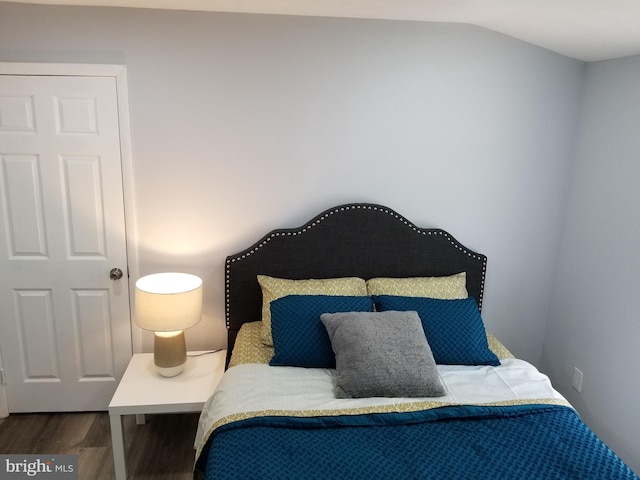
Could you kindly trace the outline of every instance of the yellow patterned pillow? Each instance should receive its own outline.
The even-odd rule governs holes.
[[[271,332],[271,321],[270,306],[271,302],[287,295],[330,295],[353,296],[367,296],[367,289],[365,280],[357,277],[349,277],[329,279],[316,279],[296,280],[277,278],[264,275],[258,275],[257,278],[261,288],[263,297],[262,318],[263,325],[262,340],[266,345],[272,346],[273,342]]]
[[[495,336],[488,332],[486,332],[487,336],[488,345],[491,351],[500,359],[515,358],[514,356]]]
[[[368,295],[392,295],[410,297],[426,297],[438,299],[463,299],[468,297],[468,293],[466,289],[466,271],[455,275],[440,277],[420,277],[398,278],[375,278],[371,279],[366,282]]]
[[[257,321],[255,322],[249,322],[242,325],[237,335],[230,360],[228,368],[238,365],[250,363],[261,364],[268,364],[274,354],[274,348],[266,345],[262,341],[262,322]]]

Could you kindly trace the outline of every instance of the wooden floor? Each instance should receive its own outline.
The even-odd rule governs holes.
[[[86,413],[19,414],[14,414],[0,420],[0,454],[79,454],[79,480],[113,480],[114,476],[109,419],[107,411]],[[170,415],[146,415],[146,424],[136,425],[134,416],[125,416],[124,428],[128,480],[191,480],[194,457],[193,443],[197,427],[198,414],[174,414]]]

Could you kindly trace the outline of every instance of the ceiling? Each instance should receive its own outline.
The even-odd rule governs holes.
[[[514,37],[573,58],[585,61],[595,61],[640,54],[640,0],[12,0],[21,3],[31,3],[65,5],[108,6],[250,13],[418,21],[463,23],[476,25]]]

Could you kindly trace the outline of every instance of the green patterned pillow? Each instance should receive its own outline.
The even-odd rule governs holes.
[[[466,271],[455,275],[440,277],[420,277],[398,278],[376,278],[370,279],[366,282],[368,295],[372,296],[377,295],[390,295],[410,297],[424,297],[440,299],[463,299],[468,297],[468,293],[466,289]]]
[[[273,345],[271,330],[271,317],[270,306],[271,302],[285,296],[292,295],[323,295],[346,296],[367,296],[367,289],[365,280],[357,277],[349,277],[329,279],[315,279],[295,280],[272,277],[258,274],[257,279],[262,291],[263,300],[262,313],[262,340],[264,344],[269,346]]]

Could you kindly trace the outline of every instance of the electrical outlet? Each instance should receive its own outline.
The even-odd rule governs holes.
[[[579,369],[574,367],[574,372],[571,385],[577,392],[581,392],[583,379],[583,373]]]

